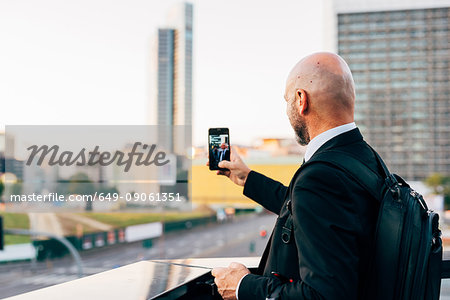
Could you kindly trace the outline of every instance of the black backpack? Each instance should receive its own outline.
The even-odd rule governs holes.
[[[376,228],[374,245],[375,249],[366,290],[365,299],[399,300],[422,299],[430,300],[439,299],[441,280],[442,250],[441,232],[438,227],[439,215],[428,209],[423,197],[411,188],[400,176],[390,173],[380,156],[372,149],[377,160],[383,171],[382,177],[357,158],[348,153],[330,149],[323,161],[320,154],[313,158],[314,162],[320,162],[330,164],[348,174],[372,195],[376,199],[380,201],[380,208]],[[380,182],[384,178],[383,189],[379,191]]]

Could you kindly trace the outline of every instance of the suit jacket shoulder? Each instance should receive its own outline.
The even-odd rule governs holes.
[[[343,171],[326,163],[310,163],[306,162],[299,170],[294,177],[286,193],[284,204],[291,200],[293,227],[292,237],[288,243],[283,242],[282,237],[287,218],[289,205],[282,205],[268,249],[267,259],[261,261],[264,271],[263,276],[247,275],[241,283],[239,290],[239,298],[246,299],[264,299],[268,291],[282,284],[281,298],[310,299],[358,299],[362,294],[372,250],[372,236],[375,229],[378,205],[362,187]],[[323,155],[329,150],[337,150],[356,157],[373,170],[379,169],[371,149],[364,141],[358,129],[354,129],[330,140],[317,150],[311,159],[317,154]],[[294,280],[289,283],[281,283],[269,275],[273,270]]]

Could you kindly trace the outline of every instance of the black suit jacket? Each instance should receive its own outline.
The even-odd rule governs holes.
[[[291,181],[289,187],[253,171],[249,173],[244,189],[244,194],[259,203],[267,209],[279,215],[270,240],[260,263],[261,274],[249,274],[242,279],[238,292],[239,300],[254,299],[265,299],[269,292],[281,285],[281,299],[362,299],[367,276],[368,266],[372,252],[372,245],[379,204],[367,191],[345,173],[329,164],[321,162],[312,163],[320,152],[323,159],[327,150],[336,150],[345,152],[356,157],[373,170],[381,174],[381,170],[370,147],[365,143],[358,128],[334,137],[319,148],[310,160],[299,168]],[[294,231],[289,243],[284,243],[281,238],[282,229],[289,214],[287,203],[290,198]],[[270,272],[276,272],[293,281],[283,282],[273,276]],[[380,175],[380,190],[382,180]]]

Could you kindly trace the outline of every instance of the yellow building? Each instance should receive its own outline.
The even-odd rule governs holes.
[[[243,195],[243,187],[237,186],[224,176],[220,176],[216,175],[216,171],[210,171],[205,164],[207,159],[194,161],[192,168],[192,200],[195,205],[217,205],[230,206],[242,208],[250,208],[258,205]],[[298,156],[294,157],[289,157],[260,159],[252,161],[246,161],[251,169],[261,173],[271,178],[279,181],[286,185],[288,185],[292,177],[300,165],[301,157]]]

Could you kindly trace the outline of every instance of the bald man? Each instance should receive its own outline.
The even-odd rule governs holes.
[[[353,157],[380,176],[380,191],[382,182],[381,173],[373,151],[365,142],[354,122],[355,89],[351,72],[345,61],[335,53],[316,53],[306,57],[296,64],[288,76],[284,97],[287,105],[287,114],[299,143],[307,146],[304,161],[293,177],[288,187],[248,168],[234,150],[230,162],[224,160],[218,165],[230,171],[219,171],[218,174],[227,176],[235,183],[244,187],[244,194],[279,216],[269,242],[262,256],[258,271],[253,275],[243,264],[233,263],[227,268],[215,268],[212,273],[219,291],[224,299],[328,299],[366,299],[365,290],[370,261],[374,233],[379,207],[378,202],[346,172],[327,161],[337,152]]]

